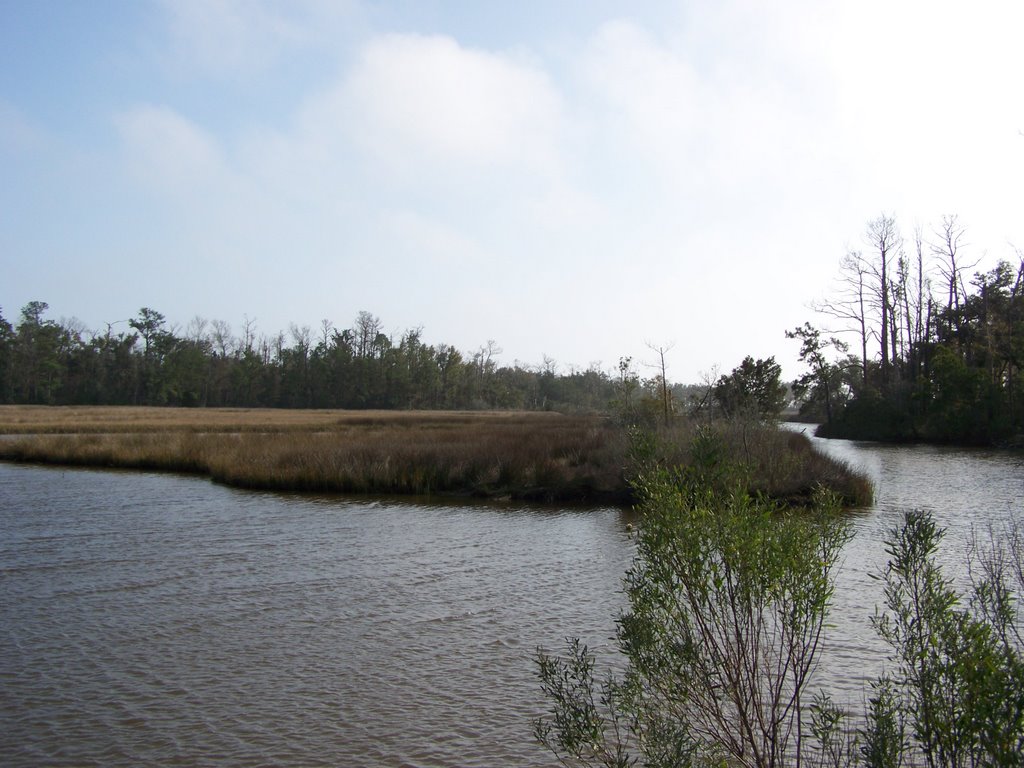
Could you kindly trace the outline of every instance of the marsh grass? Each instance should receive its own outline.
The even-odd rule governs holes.
[[[862,507],[872,503],[874,490],[868,477],[852,469],[847,463],[816,450],[808,437],[804,434],[762,425],[732,423],[723,430],[730,445],[748,468],[752,492],[759,492],[771,497],[784,498],[794,501],[811,499],[816,488],[823,486],[837,493],[847,505]]]
[[[208,476],[220,483],[253,489],[382,494],[449,494],[569,502],[631,504],[629,438],[621,428],[600,416],[526,412],[311,411],[300,410],[46,407],[0,406],[0,459],[24,462],[185,472]],[[819,484],[834,489],[851,505],[870,502],[871,485],[848,468],[816,452],[805,436],[765,427],[721,422],[716,427],[724,436],[730,460],[748,467],[751,490],[790,500],[808,499]],[[685,422],[658,436],[666,460],[687,463],[694,426]]]
[[[104,434],[130,432],[200,432],[205,433],[337,431],[357,427],[445,428],[460,424],[498,423],[509,421],[539,423],[559,418],[558,414],[547,412],[469,411],[402,411],[374,410],[356,411],[307,409],[181,408],[119,406],[40,406],[0,405],[0,434]]]
[[[871,504],[874,492],[870,479],[843,462],[818,451],[806,435],[767,424],[737,419],[715,421],[711,429],[720,437],[725,453],[723,459],[739,469],[747,480],[747,490],[754,495],[760,494],[799,505],[811,503],[817,489],[823,487],[836,493],[845,506],[863,507]],[[668,463],[686,465],[695,463],[691,452],[698,424],[688,421],[679,421],[672,427],[660,433],[657,450]]]
[[[2,421],[13,414],[0,412],[0,431],[22,432],[37,428],[41,433],[0,440],[1,459],[27,462],[177,471],[208,475],[218,482],[246,488],[354,493],[459,494],[545,500],[626,502],[628,494],[624,476],[624,435],[600,417],[534,413],[495,413],[287,411],[199,411],[103,408],[91,413],[88,409],[54,409],[62,413],[31,413]]]

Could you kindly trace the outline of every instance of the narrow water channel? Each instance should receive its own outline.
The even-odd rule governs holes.
[[[1019,452],[920,445],[886,445],[875,443],[811,438],[820,450],[843,460],[870,476],[877,492],[873,507],[852,513],[856,535],[843,551],[843,564],[838,574],[830,628],[817,681],[834,696],[836,701],[857,711],[862,707],[870,682],[883,670],[887,649],[872,629],[871,618],[882,606],[881,585],[877,578],[886,564],[885,541],[900,523],[905,509],[927,509],[946,532],[938,556],[946,575],[962,588],[967,586],[966,560],[972,532],[983,538],[999,533],[1015,522],[1024,523],[1024,454]],[[789,424],[788,428],[804,430],[801,425]]]

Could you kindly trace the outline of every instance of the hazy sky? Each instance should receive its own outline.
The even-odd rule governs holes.
[[[651,361],[645,342],[674,346],[668,358],[670,379],[693,382],[717,365],[726,373],[746,355],[779,358],[788,379],[799,373],[785,330],[814,317],[807,304],[825,294],[847,249],[862,249],[865,223],[883,212],[896,215],[908,237],[917,223],[929,232],[950,212],[968,226],[969,251],[987,266],[1024,246],[1024,3],[867,0],[620,2],[597,0],[436,1],[306,0],[0,0],[0,309],[13,322],[28,300],[47,301],[52,319],[75,316],[93,330],[153,307],[182,328],[196,315],[227,320],[238,331],[246,315],[266,334],[327,319],[346,328],[361,309],[377,314],[390,333],[422,325],[425,341],[472,351],[492,339],[504,350],[498,362],[557,360],[562,371],[596,363],[610,370],[624,354]]]

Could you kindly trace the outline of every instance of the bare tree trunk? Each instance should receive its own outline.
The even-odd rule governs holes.
[[[866,293],[867,289],[866,279],[872,272],[859,251],[849,251],[840,263],[839,291],[836,299],[812,304],[813,308],[817,311],[835,318],[849,325],[845,328],[836,329],[837,333],[846,331],[858,334],[859,340],[862,380],[863,387],[868,387],[868,342],[873,332],[870,323],[869,310]]]
[[[964,265],[961,252],[962,240],[966,230],[959,222],[957,215],[947,215],[943,217],[942,230],[938,234],[940,242],[931,248],[939,261],[939,270],[945,280],[947,297],[946,308],[953,324],[956,338],[960,339],[962,297],[966,298],[966,290],[963,284],[962,273],[977,266],[978,260]]]
[[[890,378],[891,351],[890,318],[891,311],[890,298],[890,283],[889,274],[891,258],[898,249],[901,241],[894,217],[883,215],[868,223],[867,236],[868,242],[877,253],[879,259],[875,267],[875,276],[877,280],[878,300],[880,315],[879,339],[880,343],[881,385],[886,387]]]
[[[674,344],[667,346],[657,346],[647,343],[648,348],[657,353],[659,357],[658,367],[660,371],[660,384],[659,399],[661,400],[663,415],[663,422],[667,427],[670,423],[671,411],[671,396],[667,385],[665,355],[669,351],[674,347]]]

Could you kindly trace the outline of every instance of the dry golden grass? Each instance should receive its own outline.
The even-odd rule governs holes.
[[[125,407],[42,407],[2,406],[0,412],[0,460],[198,473],[233,486],[262,489],[357,493],[464,494],[544,500],[630,503],[628,441],[625,431],[599,416],[528,412],[457,412],[135,408]],[[805,436],[756,425],[723,422],[716,425],[730,463],[744,467],[753,491],[796,501],[808,498],[819,485],[833,489],[851,505],[869,504],[872,490],[867,480],[814,450]],[[684,422],[658,437],[660,455],[670,463],[688,464],[694,426]]]
[[[0,459],[29,462],[194,472],[231,485],[264,489],[411,494],[456,493],[554,500],[624,501],[628,495],[623,473],[624,435],[601,417],[525,412],[379,412],[124,408],[9,408],[0,409],[0,430],[24,434],[0,440]]]
[[[737,461],[744,465],[752,479],[750,491],[763,493],[769,496],[797,501],[809,499],[817,487],[823,486],[839,494],[847,504],[864,507],[873,500],[874,490],[868,477],[854,470],[845,462],[818,452],[806,435],[786,430],[739,424],[734,423],[722,429]]]
[[[540,424],[563,418],[558,414],[547,412],[467,411],[406,411],[209,408],[198,409],[119,406],[40,406],[0,405],[0,434],[68,434],[142,432],[284,432],[333,431],[370,425],[412,427],[440,427],[470,424],[510,422]]]

